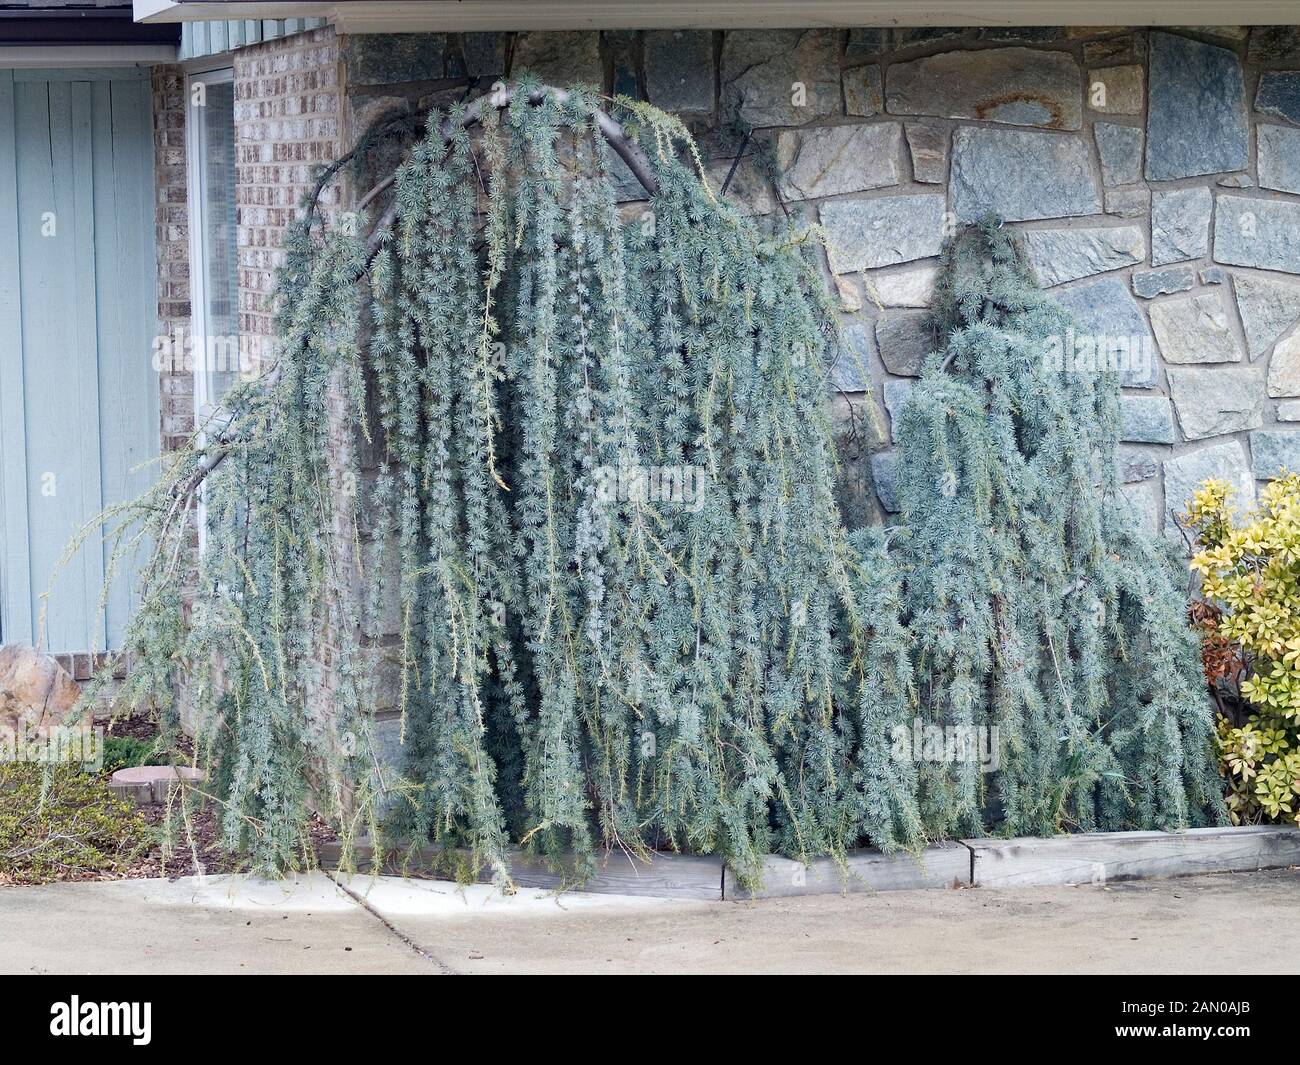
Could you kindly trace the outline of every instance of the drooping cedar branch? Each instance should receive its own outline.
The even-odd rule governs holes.
[[[639,146],[629,138],[621,125],[604,111],[600,110],[594,115],[597,127],[614,152],[619,156],[650,195],[657,194],[659,186],[652,167]],[[189,479],[175,487],[179,495],[192,495],[229,454],[228,444],[219,427],[219,416],[213,420],[214,427],[206,453]],[[467,129],[481,121],[485,108],[505,109],[516,96],[516,87],[499,83],[487,95],[477,98],[462,112],[461,125]],[[397,202],[393,200],[376,222],[366,242],[367,264],[372,260],[387,239],[397,215]],[[350,152],[323,171],[309,200],[309,211],[314,211],[316,202],[327,183],[356,155]],[[570,100],[570,92],[550,85],[529,91],[528,102],[536,106],[548,97],[561,107]],[[358,201],[357,210],[364,210],[395,183],[395,173],[380,181]],[[265,387],[273,389],[280,376],[279,360],[260,378]],[[445,142],[452,138],[451,118],[443,121],[440,131]]]

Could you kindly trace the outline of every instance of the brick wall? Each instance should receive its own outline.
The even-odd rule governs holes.
[[[239,327],[241,335],[273,336],[272,293],[284,230],[296,214],[303,195],[311,187],[313,166],[335,160],[340,152],[338,39],[330,28],[323,28],[239,50],[234,57],[235,97]],[[328,217],[337,209],[340,195],[338,187],[327,189],[321,199]]]
[[[185,78],[180,66],[156,66],[152,72],[152,91],[155,156],[155,214],[159,336],[186,335],[190,328],[190,279],[185,128]],[[161,447],[165,453],[184,446],[193,427],[193,375],[178,367],[175,372],[165,371],[160,374]]]

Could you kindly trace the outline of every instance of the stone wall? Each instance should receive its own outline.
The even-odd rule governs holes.
[[[425,98],[468,76],[532,71],[550,83],[591,82],[681,113],[699,138],[713,181],[757,214],[820,220],[830,237],[827,277],[843,299],[847,345],[831,375],[846,454],[870,467],[876,493],[860,499],[875,516],[894,507],[890,416],[904,398],[928,345],[923,320],[941,239],[953,226],[992,210],[1023,231],[1036,276],[1076,314],[1080,328],[1064,355],[1086,370],[1097,347],[1124,368],[1122,469],[1126,490],[1154,529],[1206,475],[1228,477],[1249,498],[1257,479],[1300,464],[1300,130],[1300,27],[1144,30],[1065,28],[471,34],[352,38],[345,47],[348,95],[361,116],[396,100]]]

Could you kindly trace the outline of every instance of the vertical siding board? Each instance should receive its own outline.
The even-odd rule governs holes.
[[[157,472],[152,466],[140,468],[158,453],[158,379],[152,364],[152,341],[156,326],[154,291],[155,253],[150,219],[153,164],[149,89],[144,83],[123,81],[100,85],[95,127],[96,159],[96,278],[99,307],[98,382],[100,435],[101,507],[124,501],[146,490]],[[129,615],[135,604],[134,579],[141,558],[124,559],[108,595],[106,619],[108,647],[118,647]],[[102,544],[103,568],[109,568],[113,543]]]
[[[96,283],[96,258],[95,177],[93,153],[92,86],[87,81],[70,83],[71,157],[76,219],[74,253],[76,345],[61,376],[70,371],[75,380],[77,401],[76,439],[77,487],[76,505],[58,539],[58,546],[65,544],[102,510],[103,495],[100,452],[99,343],[98,325],[101,309],[98,305]],[[92,540],[78,555],[84,585],[79,596],[75,585],[65,588],[62,609],[77,622],[69,624],[69,638],[76,642],[52,650],[104,649],[102,613],[98,607],[104,572],[101,552]],[[120,263],[118,270],[129,269],[128,264]],[[38,579],[49,580],[38,572]]]
[[[24,379],[26,478],[29,536],[30,615],[34,624],[30,640],[38,635],[41,600],[59,553],[54,546],[71,521],[67,506],[78,498],[75,436],[81,432],[75,393],[58,380],[60,366],[70,364],[76,350],[76,290],[71,248],[77,226],[72,170],[71,82],[25,82],[15,86],[16,126],[19,141],[18,202],[22,314],[24,325]],[[78,598],[84,582],[81,559],[76,559],[63,578]],[[67,635],[61,610],[51,620],[59,651]],[[54,212],[55,236],[42,235],[44,213]]]
[[[0,69],[0,248],[9,249],[9,254],[0,254],[0,642],[30,641],[32,632],[29,532],[28,519],[23,325],[19,268],[20,250],[18,207],[18,143],[13,72]]]

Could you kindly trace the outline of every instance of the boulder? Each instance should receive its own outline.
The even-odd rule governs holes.
[[[10,729],[15,733],[58,725],[66,721],[80,698],[81,690],[70,674],[52,657],[26,645],[12,644],[0,648],[0,728]]]

